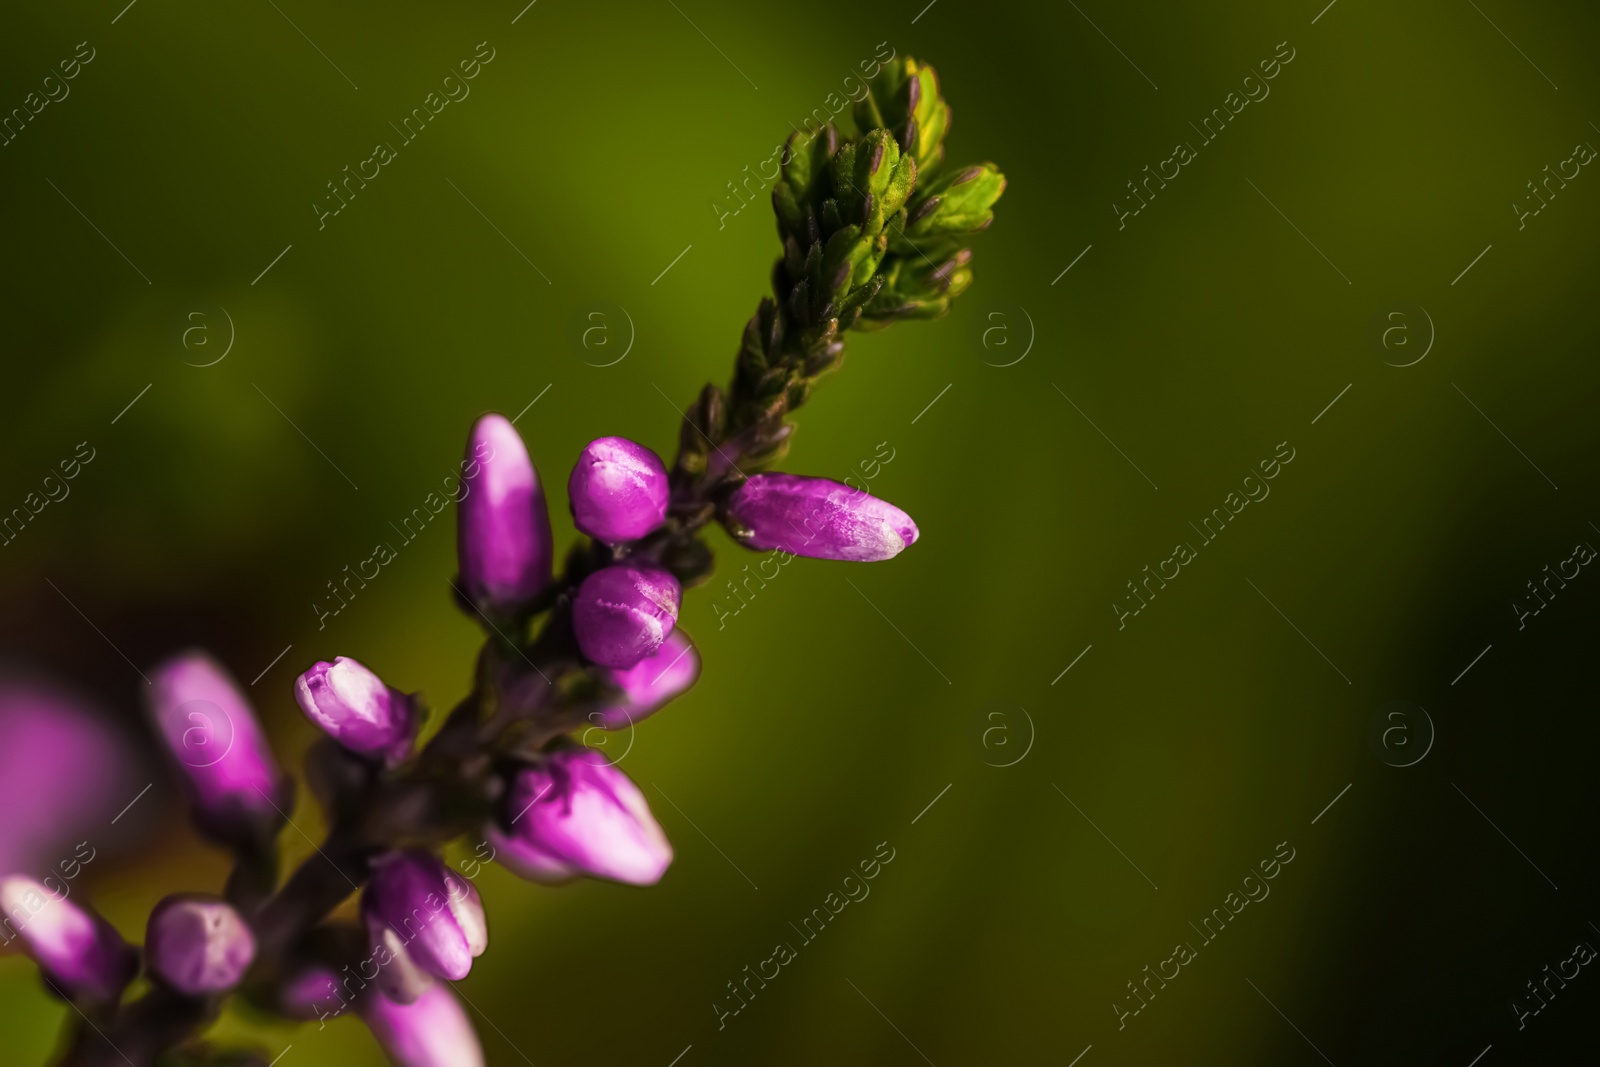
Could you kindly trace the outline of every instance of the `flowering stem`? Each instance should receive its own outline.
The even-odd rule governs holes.
[[[858,138],[828,127],[789,139],[772,196],[783,246],[768,296],[745,327],[727,389],[708,384],[684,413],[671,471],[652,450],[618,437],[592,440],[573,469],[567,492],[582,539],[555,578],[545,490],[516,428],[499,414],[474,424],[458,499],[459,604],[486,624],[471,689],[420,751],[414,746],[423,706],[350,658],[315,664],[296,679],[296,702],[327,734],[305,755],[306,781],[326,813],[327,835],[278,888],[278,842],[293,796],[237,683],[203,653],[181,654],[155,671],[152,717],[187,775],[201,829],[236,856],[223,899],[174,894],[152,911],[143,954],[151,990],[120,1005],[138,956],[106,922],[73,906],[53,918],[86,940],[78,958],[60,958],[58,938],[40,937],[28,947],[49,973],[72,968],[81,1016],[61,1062],[76,1067],[146,1067],[183,1045],[182,1064],[252,1063],[193,1041],[235,990],[265,1009],[304,1018],[307,1005],[348,990],[375,1036],[411,1066],[482,1063],[463,1011],[438,980],[460,980],[487,945],[487,924],[478,894],[436,855],[448,842],[479,833],[495,844],[497,860],[532,882],[586,876],[653,885],[672,862],[672,849],[637,786],[573,732],[627,727],[693,684],[700,662],[677,625],[683,589],[709,579],[714,559],[700,534],[714,520],[745,546],[848,561],[887,560],[917,539],[917,526],[896,506],[825,479],[765,472],[787,452],[791,414],[807,402],[814,380],[841,364],[845,331],[940,315],[971,281],[965,238],[987,227],[1005,178],[991,165],[940,171],[949,113],[932,68],[908,58],[886,65],[855,109]],[[329,919],[354,891],[362,894],[361,924]],[[33,893],[31,880],[0,879],[0,898]]]
[[[786,252],[774,272],[774,293],[749,321],[727,392],[708,384],[683,417],[666,521],[645,538],[612,548],[596,540],[570,553],[564,573],[504,627],[491,624],[473,691],[455,710],[396,789],[367,789],[348,820],[334,825],[318,856],[308,857],[262,912],[260,921],[267,952],[287,950],[366,879],[371,858],[402,844],[436,845],[470,831],[488,816],[494,798],[484,790],[490,751],[539,752],[552,740],[583,724],[581,713],[558,701],[529,718],[497,697],[490,679],[493,665],[527,666],[554,689],[565,672],[584,669],[572,628],[571,606],[576,591],[587,576],[620,560],[665,567],[687,586],[710,576],[711,552],[699,538],[705,525],[724,514],[728,495],[751,474],[782,458],[791,428],[785,418],[809,399],[812,380],[838,366],[843,357],[842,328],[942,313],[971,277],[964,269],[971,256],[951,241],[986,225],[1005,181],[991,168],[971,168],[934,184],[940,193],[912,202],[919,167],[931,175],[942,158],[942,131],[949,117],[930,67],[912,62],[883,81],[857,117],[864,127],[887,126],[856,142],[843,141],[830,125],[811,139],[790,138],[775,199]],[[413,821],[375,816],[416,801],[407,788],[425,785],[434,791],[423,835]],[[525,633],[528,619],[547,610],[551,615],[532,646],[507,637]],[[922,234],[920,245],[907,234],[908,225]],[[943,230],[937,224],[941,207],[949,218]]]

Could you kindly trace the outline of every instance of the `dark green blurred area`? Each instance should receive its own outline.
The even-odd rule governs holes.
[[[97,457],[3,552],[3,647],[12,658],[73,678],[136,723],[143,667],[192,642],[218,652],[251,688],[286,765],[313,739],[291,698],[292,677],[312,661],[347,654],[446,708],[466,690],[479,633],[452,605],[453,518],[443,514],[323,630],[312,604],[451,473],[473,416],[512,413],[547,481],[561,546],[574,537],[563,493],[568,466],[591,437],[625,434],[671,456],[681,407],[706,380],[722,381],[778,250],[765,194],[734,216],[732,190],[882,43],[936,63],[954,112],[948,162],[997,161],[1010,179],[994,228],[976,243],[976,283],[947,320],[851,337],[847,363],[802,412],[786,470],[843,478],[892,449],[869,488],[910,511],[923,538],[896,561],[870,566],[797,561],[718,629],[746,555],[718,536],[719,574],[686,598],[681,621],[706,661],[698,688],[639,729],[624,760],[679,852],[661,887],[529,887],[497,869],[481,876],[492,945],[463,986],[492,1064],[642,1063],[721,1064],[1061,1063],[1264,1063],[1467,1064],[1582,1062],[1600,982],[1582,973],[1521,1027],[1510,1003],[1582,939],[1596,943],[1594,617],[1600,580],[1585,571],[1521,629],[1510,605],[1581,541],[1598,542],[1594,350],[1600,180],[1586,167],[1520,228],[1511,204],[1583,142],[1600,144],[1592,5],[1239,3],[1136,10],[1115,5],[571,3],[364,6],[112,2],[11,10],[0,46],[0,109],[17,106],[85,39],[95,57],[1,154],[6,419],[0,509],[16,506],[83,440]],[[93,900],[131,937],[164,892],[220,887],[224,865],[186,832],[173,783],[155,773],[154,805],[104,835],[116,861],[94,869]],[[883,841],[895,861],[723,1029],[713,1006]],[[485,40],[495,57],[324,229],[311,206]],[[43,1061],[68,1010],[45,995],[25,960],[0,960],[0,1026],[9,1063]],[[383,1062],[359,1023],[292,1028],[227,1019],[285,1064]],[[1372,715],[1391,698],[1426,707],[1438,737],[1414,767],[1386,766],[1367,739]],[[1189,931],[1283,841],[1296,857],[1213,944]],[[1189,532],[1283,441],[1296,457],[1211,545]],[[1211,144],[1192,130],[1282,43],[1295,55]],[[1199,555],[1120,631],[1114,604],[1181,539]],[[1437,342],[1411,367],[1372,339],[1402,304],[1425,308]],[[1116,1005],[1185,938],[1199,956],[1119,1030]],[[1119,230],[1116,203],[1183,139],[1198,155]],[[580,343],[602,304],[609,348]],[[318,818],[304,795],[295,822],[315,838]],[[297,862],[312,846],[290,830],[283,847]]]

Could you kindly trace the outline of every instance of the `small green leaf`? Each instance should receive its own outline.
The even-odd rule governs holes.
[[[993,221],[993,206],[1005,189],[1006,178],[991,162],[940,176],[917,191],[917,195],[908,206],[901,229],[890,228],[896,238],[896,250],[908,252],[944,238],[959,237],[978,232],[988,227]]]

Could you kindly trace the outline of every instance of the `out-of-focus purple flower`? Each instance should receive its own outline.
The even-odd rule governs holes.
[[[208,654],[194,649],[171,658],[152,671],[151,715],[158,732],[185,774],[197,804],[206,815],[224,818],[236,809],[264,815],[273,811],[281,777],[251,705],[228,672]]]
[[[104,1003],[115,1002],[138,968],[136,954],[112,926],[96,914],[71,902],[27,876],[13,875],[0,879],[0,937],[7,943],[20,936],[23,948],[64,998],[82,998]]]
[[[281,983],[275,1006],[280,1013],[292,1018],[307,1021],[329,1018],[341,1013],[345,1005],[345,996],[335,971],[321,964],[312,964]]]
[[[794,555],[848,561],[878,561],[892,558],[918,538],[918,527],[904,511],[882,500],[831,479],[785,474],[756,474],[743,484],[731,497],[726,509],[734,535],[747,547],[758,550],[779,549]]]
[[[610,545],[643,537],[663,524],[669,501],[668,473],[661,459],[652,450],[622,437],[604,437],[588,443],[572,470],[568,485],[569,501],[578,530]]]
[[[195,997],[221,993],[236,986],[253,961],[256,947],[251,930],[236,910],[221,899],[192,895],[167,896],[153,910],[148,921],[144,948],[149,969],[176,990]]]
[[[477,891],[469,881],[451,872],[434,854],[420,851],[393,852],[376,862],[362,901],[365,914],[392,929],[403,940],[407,954],[421,967],[435,975],[452,980],[462,979],[469,973],[472,959],[482,954],[487,945],[486,919]]]
[[[409,753],[415,726],[411,702],[404,694],[390,688],[373,672],[352,658],[338,656],[332,663],[318,662],[298,677],[295,686],[296,701],[309,718],[347,749],[374,758],[398,761]]]
[[[582,583],[573,604],[573,624],[582,653],[594,663],[618,669],[630,668],[657,650],[676,624],[681,594],[679,583],[669,572],[654,567],[614,564],[590,574]]]
[[[511,612],[543,591],[551,581],[553,540],[543,488],[523,441],[510,421],[498,413],[480,417],[470,434],[458,505],[458,559],[463,591],[474,602],[501,612]]]
[[[82,698],[51,683],[10,677],[0,680],[0,813],[0,872],[28,871],[75,876],[78,867],[70,858],[77,835],[90,826],[101,827],[133,798],[148,778],[134,776],[133,761],[114,730]],[[118,829],[136,821],[136,814]]]
[[[483,1067],[484,1059],[480,1043],[463,1008],[446,986],[436,984],[414,1002],[407,1004],[396,1003],[380,995],[364,998],[358,1006],[359,1013],[396,1067]]]
[[[538,765],[522,769],[513,777],[505,803],[506,828],[491,825],[488,832],[499,861],[528,880],[552,884],[584,874],[642,886],[656,883],[674,858],[667,838],[651,814],[643,795],[630,779],[592,748],[561,749]]]
[[[688,637],[680,630],[674,629],[656,651],[629,668],[609,671],[609,677],[622,691],[622,699],[610,703],[592,715],[591,720],[604,729],[618,730],[641,721],[692,686],[700,674],[700,658]]]

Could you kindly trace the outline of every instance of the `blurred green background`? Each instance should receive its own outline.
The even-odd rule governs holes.
[[[994,228],[977,242],[976,283],[947,320],[852,337],[846,365],[805,407],[786,470],[843,478],[892,450],[869,487],[914,514],[923,539],[897,560],[872,567],[799,560],[719,628],[743,554],[718,535],[719,575],[686,597],[681,621],[706,661],[699,687],[639,729],[624,760],[675,844],[678,860],[657,889],[529,887],[496,868],[481,875],[492,946],[463,984],[491,1064],[1468,1064],[1581,1062],[1592,1053],[1600,979],[1581,974],[1520,1028],[1511,1001],[1597,931],[1594,618],[1600,581],[1585,570],[1521,628],[1510,604],[1596,530],[1594,313],[1600,181],[1586,166],[1534,217],[1530,183],[1600,137],[1593,49],[1600,13],[1584,3],[1263,4],[736,4],[715,0],[378,6],[99,0],[14,8],[0,37],[0,108],[18,107],[85,40],[95,57],[0,153],[6,408],[0,508],[11,509],[83,440],[95,461],[0,554],[0,638],[9,660],[71,679],[136,727],[144,668],[181,645],[206,644],[247,681],[286,764],[313,739],[290,684],[311,660],[347,654],[446,707],[465,691],[479,633],[452,605],[453,521],[436,522],[323,630],[311,604],[450,473],[477,413],[517,412],[550,489],[559,543],[571,543],[565,473],[586,440],[621,433],[671,455],[680,406],[707,380],[722,380],[778,250],[765,193],[736,215],[732,189],[881,45],[936,63],[955,113],[949,162],[996,160],[1011,179]],[[220,888],[225,866],[185,828],[179,794],[154,762],[155,791],[102,839],[91,898],[132,937],[165,891]],[[714,1005],[883,841],[895,861],[722,1030]],[[482,42],[495,58],[323,229],[312,205]],[[45,1060],[68,1009],[46,996],[25,959],[0,958],[0,1025],[8,1063]],[[230,1017],[224,1025],[295,1064],[383,1062],[359,1022],[295,1028]],[[1212,544],[1189,531],[1283,441],[1296,457]],[[1191,930],[1283,841],[1296,857],[1214,943]],[[1199,556],[1122,629],[1113,607],[1183,539]],[[1194,130],[1264,59],[1294,56],[1211,144]],[[1198,156],[1120,228],[1117,206],[1183,140]],[[1139,1011],[1129,987],[1183,940],[1198,957]],[[1375,713],[1395,698],[1426,708],[1435,737],[1414,716],[1387,748],[1368,739]],[[318,817],[303,795],[295,821],[315,837]]]

